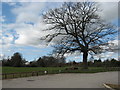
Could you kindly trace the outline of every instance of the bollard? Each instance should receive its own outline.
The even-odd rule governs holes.
[[[44,71],[44,74],[47,74],[47,71]]]
[[[59,73],[61,73],[61,70],[59,70]]]

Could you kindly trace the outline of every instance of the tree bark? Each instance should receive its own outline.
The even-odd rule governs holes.
[[[88,52],[83,52],[83,69],[88,69],[87,59],[88,55]]]

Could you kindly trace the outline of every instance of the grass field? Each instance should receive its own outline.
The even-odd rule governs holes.
[[[11,78],[26,77],[31,76],[43,75],[45,70],[46,71],[48,71],[48,74],[52,74],[63,73],[95,73],[100,72],[115,71],[120,71],[120,67],[112,67],[108,68],[102,67],[89,67],[89,69],[87,70],[85,70],[80,67],[78,67],[78,70],[67,70],[65,69],[70,67],[2,67],[0,69],[2,68],[2,74],[6,74],[7,76],[4,75],[1,77],[5,78],[6,77],[8,78],[6,79]],[[30,73],[23,73],[25,72],[32,72]],[[39,71],[43,71],[44,72],[37,72]],[[14,73],[15,74],[10,74],[10,73]],[[62,72],[59,72],[60,71]],[[34,72],[36,73],[33,73]]]
[[[54,71],[59,70],[63,70],[67,67],[2,67],[2,73],[13,73],[26,72],[40,71]]]
[[[79,70],[66,70],[62,72],[67,73],[95,73],[102,72],[115,71],[120,71],[120,67],[111,67],[107,68],[103,67],[88,67],[90,68],[86,70],[79,68]]]
[[[89,67],[89,69],[87,70],[82,70],[80,66],[78,70],[64,70],[68,67],[2,67],[2,73],[13,73],[26,72],[40,71],[55,71],[60,70],[64,72],[72,72],[83,73],[81,72],[85,73],[84,72],[88,73],[86,72],[90,73],[101,72],[112,71],[116,71],[120,70],[120,67],[104,68],[106,67]]]

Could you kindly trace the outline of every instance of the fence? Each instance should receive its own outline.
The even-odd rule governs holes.
[[[47,72],[49,71],[40,71],[32,72],[28,72],[14,73],[8,73],[0,74],[1,77],[2,75],[2,79],[10,79],[23,77],[36,76],[48,74],[53,74],[57,73],[56,74],[61,72],[57,70],[52,71],[54,70]]]
[[[76,73],[76,72],[79,73],[77,72],[82,73],[80,72],[84,73],[85,71],[81,69],[82,70],[78,69],[80,70],[75,71],[77,70],[73,71],[75,70],[61,70],[63,71],[59,70],[53,70],[45,71],[41,71],[27,72],[13,73],[6,73],[0,74],[0,77],[3,77],[0,79],[7,79],[18,78],[23,77],[36,76],[48,74],[52,74],[63,73],[71,73],[69,72]],[[99,69],[89,69],[85,72],[90,72],[88,73],[95,72],[101,72],[105,71],[103,72],[108,71],[120,71],[120,68],[118,67],[106,67],[105,69],[105,67],[101,69],[97,68]]]

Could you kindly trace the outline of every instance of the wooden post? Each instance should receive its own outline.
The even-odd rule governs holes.
[[[13,74],[13,79],[14,77],[14,72]]]
[[[21,74],[20,72],[20,76],[21,78]]]
[[[26,76],[27,78],[27,74],[26,72]]]
[[[32,72],[32,77],[34,74],[34,72]]]
[[[5,75],[5,79],[7,79],[7,74],[3,74]]]
[[[6,80],[7,78],[7,74],[5,74]]]
[[[37,71],[37,75],[38,77],[38,73]]]

